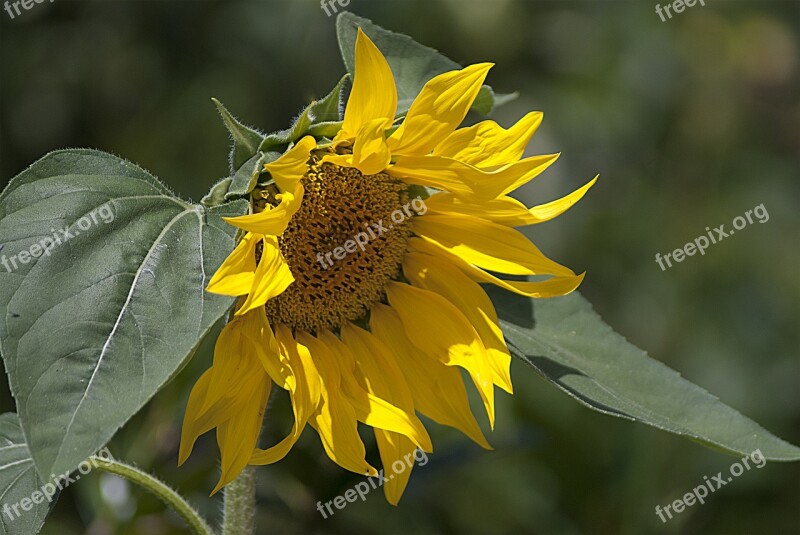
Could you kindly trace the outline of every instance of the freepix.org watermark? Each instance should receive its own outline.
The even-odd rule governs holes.
[[[758,449],[742,458],[740,462],[732,464],[729,471],[731,475],[725,478],[722,471],[711,477],[703,476],[704,482],[687,493],[682,497],[662,507],[658,504],[655,508],[655,513],[661,519],[662,523],[666,523],[668,519],[673,519],[673,513],[679,514],[696,503],[704,504],[707,496],[724,486],[733,481],[734,477],[738,477],[751,469],[750,461],[753,461],[755,467],[759,469],[765,466],[767,462],[760,449]]]
[[[700,6],[705,7],[705,0],[675,0],[672,2],[668,3],[663,6],[659,4],[656,4],[655,9],[657,15],[661,18],[662,22],[672,18],[673,13],[678,14],[682,13],[687,8],[693,7],[699,4]]]
[[[106,203],[79,219],[73,226],[60,229],[51,229],[52,235],[43,238],[32,245],[26,250],[21,251],[12,256],[0,255],[0,262],[7,272],[12,272],[18,269],[20,265],[25,265],[43,256],[49,256],[54,249],[101,223],[110,224],[116,219],[111,204]],[[4,245],[0,245],[1,251]]]
[[[357,234],[351,239],[346,241],[340,246],[326,253],[318,252],[316,258],[324,270],[334,266],[335,261],[343,260],[347,255],[355,252],[359,249],[363,252],[370,242],[379,238],[393,229],[395,224],[401,224],[408,218],[427,213],[427,206],[421,197],[417,197],[400,208],[391,213],[390,217],[393,223],[385,224],[383,220],[373,223],[364,225],[365,231]]]
[[[6,0],[3,5],[4,9],[12,20],[17,16],[22,14],[20,7],[25,11],[32,9],[36,5],[44,2],[46,0],[18,0],[10,1]],[[51,3],[55,0],[48,0]]]
[[[415,461],[419,467],[425,466],[428,462],[428,455],[420,449],[416,449],[414,452],[406,454],[402,459],[398,459],[393,462],[391,466],[393,473],[386,477],[384,475],[384,469],[379,470],[377,477],[371,477],[364,481],[360,482],[347,491],[331,500],[323,504],[320,500],[317,504],[317,509],[325,520],[336,513],[331,506],[332,505],[339,510],[344,509],[349,503],[353,503],[359,498],[364,501],[371,490],[378,489],[398,475],[413,467]]]
[[[59,492],[81,479],[81,475],[87,475],[103,461],[110,462],[115,461],[108,448],[104,448],[96,453],[94,456],[83,462],[77,467],[77,473],[73,475],[69,472],[59,476],[51,474],[50,481],[42,486],[39,490],[33,492],[30,497],[25,497],[18,502],[13,504],[5,503],[2,507],[2,514],[12,521],[17,519],[27,512],[31,511],[35,505],[41,504],[45,502],[51,503],[58,492]]]
[[[320,5],[323,10],[326,14],[329,17],[338,12],[337,5],[342,8],[346,8],[350,4],[351,0],[320,0]]]
[[[693,256],[699,252],[701,256],[705,254],[706,249],[711,245],[716,244],[725,239],[733,235],[737,230],[741,230],[750,225],[754,224],[756,220],[762,224],[769,221],[769,215],[763,203],[750,210],[749,210],[742,216],[738,216],[732,220],[733,230],[726,230],[726,225],[724,224],[714,228],[713,232],[709,227],[706,227],[707,235],[702,235],[687,243],[682,247],[662,256],[659,252],[655,256],[655,260],[662,271],[672,267],[672,260],[679,263],[686,259],[686,257]]]

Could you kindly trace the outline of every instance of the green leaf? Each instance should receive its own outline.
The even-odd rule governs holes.
[[[3,245],[0,274],[0,347],[27,442],[40,474],[68,472],[96,451],[173,376],[216,322],[221,319],[234,300],[203,291],[209,279],[233,248],[235,229],[220,218],[243,214],[248,204],[242,201],[210,209],[179,200],[149,172],[109,154],[91,150],[69,150],[50,153],[13,179],[0,196],[0,241]]]
[[[226,126],[232,137],[232,146],[230,158],[231,168],[232,172],[240,167],[257,152],[260,145],[265,136],[254,129],[243,124],[229,112],[223,104],[215,98],[212,98]]]
[[[44,483],[38,475],[28,449],[17,416],[11,412],[0,415],[0,500],[3,508],[0,512],[0,535],[29,535],[38,533],[58,497],[54,487],[47,499],[41,491]],[[33,497],[40,503],[33,503]],[[23,499],[26,510],[22,506]]]
[[[712,448],[733,454],[750,454],[759,448],[767,459],[775,461],[800,461],[800,448],[781,440],[666,366],[654,360],[613,331],[593,310],[589,302],[576,293],[563,297],[533,301],[490,289],[501,319],[501,326],[513,354],[531,366],[545,378],[588,407],[603,413],[632,420],[687,437]]]
[[[425,83],[434,77],[448,71],[460,69],[461,66],[432,48],[419,44],[410,37],[384,29],[371,21],[348,12],[343,12],[337,18],[337,35],[340,49],[347,71],[353,76],[355,69],[355,45],[359,26],[365,32],[385,56],[394,75],[398,93],[398,115],[405,114]],[[515,98],[514,94],[496,96],[489,86],[483,86],[472,109],[486,116],[495,107]]]

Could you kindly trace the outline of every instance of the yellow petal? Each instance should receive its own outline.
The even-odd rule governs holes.
[[[485,346],[494,377],[495,384],[509,393],[513,393],[510,372],[511,357],[505,342],[493,304],[480,286],[452,264],[437,258],[417,253],[408,253],[404,259],[403,264],[404,275],[413,285],[440,294],[458,309],[476,330]]]
[[[513,198],[505,196],[490,200],[476,202],[472,199],[459,197],[449,193],[435,194],[425,201],[430,213],[468,215],[484,219],[507,226],[513,227],[536,224],[548,221],[560,215],[576,204],[596,182],[596,177],[579,189],[560,199],[528,209],[525,205]]]
[[[263,307],[266,302],[284,292],[295,280],[287,263],[280,251],[277,239],[273,236],[264,236],[262,254],[254,276],[254,284],[244,303],[236,312],[237,316],[243,315],[259,307]]]
[[[366,122],[359,130],[353,148],[353,158],[354,166],[360,170],[364,175],[371,175],[376,174],[386,169],[390,163],[391,155],[385,139],[385,126],[381,119]]]
[[[284,232],[292,217],[301,206],[304,192],[302,184],[298,182],[293,190],[286,190],[279,194],[280,202],[277,207],[269,206],[261,213],[222,219],[230,224],[246,231],[268,236],[278,236]]]
[[[268,378],[259,361],[257,353],[264,341],[252,342],[252,333],[248,333],[248,329],[258,328],[258,318],[250,315],[232,320],[224,327],[216,343],[213,365],[196,384],[191,394],[184,423],[184,429],[190,431],[182,445],[182,457],[184,461],[198,436],[232,417],[239,405],[248,403],[251,396],[250,392]]]
[[[515,275],[548,275],[575,276],[571,270],[545,257],[533,243],[518,231],[495,223],[469,216],[443,215],[427,215],[413,219],[412,224],[413,230],[417,235],[476,266],[493,271]]]
[[[262,237],[248,232],[215,273],[208,285],[207,290],[212,293],[231,296],[241,296],[249,293],[253,284],[256,267],[256,247]]]
[[[257,346],[252,343],[249,335],[245,336],[245,332],[259,327],[258,318],[252,315],[235,319],[224,327],[217,341],[214,356],[214,363],[193,389],[187,409],[180,454],[181,462],[188,456],[197,437],[213,427],[217,427],[217,438],[222,454],[222,475],[215,492],[236,477],[248,461],[256,445],[262,422],[271,383],[257,356]]]
[[[356,366],[355,358],[350,348],[329,331],[322,331],[319,336],[320,340],[336,360],[342,373],[342,391],[352,406],[359,421],[373,427],[396,432],[410,437],[416,444],[427,449],[431,447],[430,440],[424,427],[413,412],[409,413],[385,400],[368,390],[363,374]]]
[[[228,419],[234,406],[233,398],[224,399],[205,411],[201,410],[207,396],[211,375],[211,370],[207,370],[196,383],[190,394],[183,420],[179,453],[179,465],[184,464],[190,455],[198,437],[204,434]]]
[[[243,326],[241,332],[260,361],[264,369],[275,384],[286,390],[293,388],[295,374],[283,347],[279,345],[274,333],[267,319],[265,307],[260,307],[236,320],[242,322]]]
[[[258,370],[260,364],[253,345],[242,335],[242,329],[246,324],[242,317],[231,321],[223,328],[216,342],[214,351],[213,364],[209,371],[210,375],[205,399],[201,407],[200,413],[204,412],[224,398],[238,398],[248,379],[252,378],[254,368],[264,374],[263,370]]]
[[[406,335],[400,318],[394,310],[384,304],[376,304],[371,311],[370,327],[373,333],[387,345],[394,353],[411,391],[415,406],[420,412],[440,424],[458,429],[482,447],[491,449],[471,411],[467,394],[461,375],[457,368],[448,366],[423,354],[414,346]]]
[[[494,425],[494,393],[493,376],[486,351],[477,333],[460,311],[442,297],[432,292],[401,283],[390,282],[386,289],[390,304],[400,316],[406,335],[418,348],[431,357],[451,366],[460,366],[470,374],[482,398],[492,429]],[[429,321],[431,317],[438,318],[436,322]],[[419,314],[424,310],[426,314]]]
[[[428,81],[413,102],[401,126],[390,136],[388,143],[394,155],[428,155],[440,141],[455,131],[464,119],[476,97],[493,63],[482,63],[469,66],[463,69],[443,73]]]
[[[459,257],[434,244],[418,238],[410,238],[409,243],[409,250],[416,251],[443,258],[457,266],[475,281],[483,283],[490,283],[523,296],[535,298],[546,298],[570,294],[579,286],[586,275],[558,276],[542,281],[531,282],[527,281],[510,281],[502,280],[487,272],[466,262]]]
[[[221,477],[212,494],[216,493],[238,476],[247,465],[257,444],[272,384],[265,373],[261,381],[248,391],[247,403],[238,404],[230,419],[217,427],[217,439],[221,454]]]
[[[295,421],[292,429],[288,436],[276,445],[266,450],[256,449],[249,464],[262,465],[271,464],[280,460],[289,452],[301,435],[310,418],[320,404],[321,390],[319,375],[313,364],[308,347],[297,344],[291,336],[290,331],[284,326],[278,326],[277,331],[277,338],[281,353],[286,359],[292,374],[292,380],[286,381],[292,402]]]
[[[393,353],[374,335],[348,322],[342,328],[343,341],[355,359],[357,377],[362,381],[364,389],[370,394],[367,419],[374,415],[375,427],[396,431],[408,437],[417,446],[428,452],[432,451],[431,440],[421,421],[416,416],[412,395]],[[376,398],[384,400],[400,411],[403,416],[401,425],[397,425],[396,411],[385,411],[385,404],[375,403]]]
[[[495,169],[481,169],[472,165],[451,158],[439,156],[400,156],[387,172],[409,184],[426,186],[451,192],[456,195],[484,199],[493,199],[507,194],[535,178],[556,161],[559,155],[555,154],[527,158]]]
[[[393,505],[397,505],[406,487],[413,468],[414,453],[417,448],[413,442],[403,435],[376,428],[375,432],[376,440],[387,481],[384,485],[384,493],[388,502]]]
[[[308,170],[308,161],[310,153],[317,145],[315,138],[311,136],[306,136],[297,142],[294,146],[273,162],[264,165],[265,170],[270,173],[275,182],[282,192],[289,191],[294,191],[299,182]]]
[[[340,166],[356,168],[365,175],[374,175],[386,169],[390,162],[391,157],[384,133],[386,129],[385,123],[381,118],[367,122],[359,129],[353,146],[353,154],[327,155],[322,159],[323,163],[328,162]]]
[[[309,423],[318,433],[326,453],[330,459],[347,470],[364,475],[376,475],[377,471],[365,460],[366,450],[358,432],[358,422],[354,409],[342,392],[342,377],[337,363],[329,351],[319,351],[311,356],[321,378],[321,401]],[[310,351],[309,347],[297,340],[298,351]],[[309,336],[304,334],[303,339],[307,342]]]
[[[540,125],[543,117],[542,112],[530,112],[513,126],[506,130],[492,120],[483,121],[473,126],[457,130],[439,143],[433,151],[434,155],[452,158],[481,168],[501,166],[518,161],[522,156],[530,140]]]
[[[397,93],[394,78],[388,63],[380,51],[363,31],[359,27],[355,48],[355,68],[353,85],[345,111],[342,129],[336,137],[337,141],[345,139],[355,139],[360,129],[369,122],[378,119],[382,120],[383,129],[389,128],[393,122],[397,107]]]
[[[279,235],[283,233],[291,218],[301,206],[304,190],[300,182],[308,169],[308,161],[310,153],[316,146],[316,140],[311,136],[305,136],[275,161],[265,165],[265,169],[271,174],[281,193],[276,196],[281,200],[277,207],[268,206],[262,213],[229,218],[224,218],[226,222],[244,230],[264,235]]]
[[[565,212],[581,200],[588,191],[596,182],[600,175],[598,175],[585,185],[571,193],[561,198],[544,204],[535,206],[527,210],[528,215],[519,214],[523,224],[535,224],[551,220]]]
[[[319,408],[310,424],[318,433],[326,453],[330,459],[343,468],[361,475],[376,476],[378,471],[365,460],[366,451],[358,433],[357,421],[351,407],[343,403],[327,401]]]

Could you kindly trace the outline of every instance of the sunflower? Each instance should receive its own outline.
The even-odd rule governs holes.
[[[542,121],[542,113],[531,113],[507,130],[490,120],[459,129],[493,64],[483,63],[438,75],[425,85],[398,126],[396,84],[386,59],[361,29],[356,41],[354,81],[340,130],[333,140],[301,139],[263,170],[272,180],[253,191],[251,214],[225,220],[244,232],[243,238],[209,283],[208,292],[239,297],[234,314],[217,339],[212,367],[203,374],[191,392],[183,425],[179,462],[186,461],[199,435],[215,428],[221,455],[221,477],[214,493],[235,478],[247,465],[270,465],[286,456],[308,424],[318,433],[325,452],[336,464],[355,473],[376,476],[379,472],[368,463],[358,423],[373,427],[382,465],[387,468],[417,452],[432,452],[431,440],[417,413],[457,429],[484,448],[491,449],[471,411],[460,368],[471,376],[493,429],[496,386],[512,394],[509,354],[492,303],[479,284],[493,284],[520,295],[538,298],[568,294],[584,278],[545,256],[514,227],[550,221],[576,203],[597,179],[561,199],[530,209],[507,195],[546,170],[559,155],[522,157],[526,146]],[[276,386],[289,392],[295,422],[287,437],[267,450],[257,446],[270,391]],[[410,477],[410,468],[387,479],[384,488],[388,502],[397,504]],[[536,281],[503,280],[491,273],[538,277]]]

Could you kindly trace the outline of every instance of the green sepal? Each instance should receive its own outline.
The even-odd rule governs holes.
[[[225,204],[226,201],[225,196],[229,191],[233,178],[231,177],[227,177],[218,181],[201,200],[201,204],[206,207],[209,208]]]
[[[316,137],[333,137],[341,127],[341,121],[342,95],[344,86],[349,78],[349,74],[345,74],[330,93],[320,100],[313,102],[306,107],[295,120],[291,128],[270,134],[264,138],[259,147],[259,151],[266,152],[279,149],[297,141],[305,135],[312,135]]]
[[[312,103],[309,107],[309,114],[311,118],[312,125],[316,125],[322,123],[334,123],[342,120],[345,101],[344,89],[351,78],[350,74],[346,73],[340,80],[331,92],[323,98]]]
[[[481,89],[472,106],[472,110],[484,116],[488,115],[496,108],[506,104],[518,98],[520,93],[516,92],[497,95],[490,86],[484,85]]]
[[[232,145],[230,155],[231,172],[239,168],[250,158],[256,153],[265,135],[250,127],[243,124],[227,110],[227,109],[217,98],[212,98],[222,118],[225,125],[232,137]]]
[[[233,177],[229,188],[225,196],[226,201],[245,198],[250,194],[257,184],[259,177],[264,171],[264,165],[273,161],[279,157],[281,153],[273,152],[264,153],[258,152],[244,163],[236,172]]]

